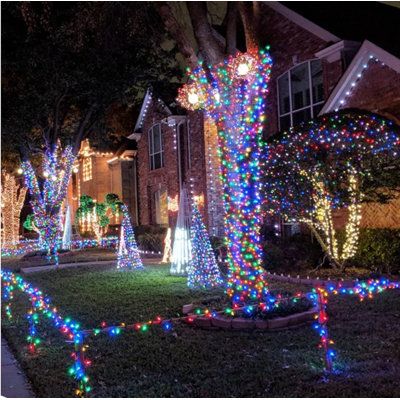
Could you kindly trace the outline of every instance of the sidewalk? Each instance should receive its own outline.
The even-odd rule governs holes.
[[[12,354],[5,340],[3,338],[1,341],[1,396],[9,398],[30,398],[35,397],[27,381],[25,376],[21,370],[19,365]]]

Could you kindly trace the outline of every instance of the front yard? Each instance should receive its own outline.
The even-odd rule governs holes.
[[[361,303],[354,297],[332,297],[328,308],[330,320],[328,325],[338,353],[337,374],[324,381],[322,355],[317,346],[319,339],[315,331],[309,326],[277,332],[242,332],[215,330],[203,330],[180,323],[175,324],[172,332],[166,333],[155,327],[146,332],[124,332],[116,337],[101,335],[89,339],[88,355],[94,364],[87,370],[93,389],[92,396],[101,397],[322,397],[400,397],[400,297],[398,291],[389,291],[373,299]],[[171,317],[182,315],[182,305],[223,294],[221,289],[205,292],[188,290],[185,278],[169,276],[167,266],[148,266],[144,271],[119,272],[111,266],[88,268],[83,267],[35,274],[26,278],[48,294],[63,316],[70,316],[85,328],[98,327],[104,320],[109,325],[122,322],[128,323],[146,321],[156,316]],[[71,348],[54,328],[42,321],[39,326],[39,335],[43,340],[38,354],[30,355],[26,352],[27,323],[25,317],[29,305],[25,296],[16,292],[17,303],[12,309],[14,317],[10,322],[3,316],[3,332],[32,383],[37,395],[41,397],[71,397],[76,383],[67,376],[67,368],[71,363],[69,355]],[[271,284],[271,288],[295,291],[299,287]]]

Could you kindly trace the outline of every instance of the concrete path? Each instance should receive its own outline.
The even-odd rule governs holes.
[[[112,264],[116,264],[116,260],[107,260],[105,261],[98,261],[80,262],[72,263],[60,264],[56,267],[55,265],[46,265],[42,266],[32,267],[21,268],[21,273],[27,275],[40,272],[51,270],[55,270],[85,266],[94,266]],[[142,260],[144,265],[158,264],[161,263],[161,258],[143,258]]]
[[[17,362],[4,339],[1,339],[1,396],[9,398],[31,398],[35,397],[31,388]]]

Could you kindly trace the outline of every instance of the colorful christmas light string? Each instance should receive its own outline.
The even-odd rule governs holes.
[[[75,346],[71,356],[74,362],[67,372],[78,381],[78,387],[74,393],[78,396],[82,396],[91,391],[88,377],[86,373],[86,368],[91,366],[91,362],[86,356],[87,345],[84,344],[84,339],[90,336],[96,336],[102,333],[107,334],[111,337],[118,337],[123,331],[146,332],[152,327],[161,327],[163,331],[167,332],[171,331],[175,322],[184,321],[191,323],[199,316],[211,318],[224,313],[230,316],[234,316],[243,311],[248,317],[252,317],[257,308],[263,311],[273,310],[284,302],[296,302],[302,298],[308,298],[314,305],[318,305],[318,311],[315,316],[317,321],[313,326],[318,332],[320,339],[319,347],[324,351],[325,371],[329,373],[333,372],[333,364],[336,354],[333,348],[334,342],[330,339],[327,326],[328,320],[327,306],[329,295],[357,295],[362,302],[366,298],[370,299],[374,296],[390,289],[400,289],[400,282],[391,281],[385,278],[356,282],[351,286],[344,286],[341,282],[336,283],[332,282],[315,288],[311,292],[305,293],[299,292],[292,296],[276,295],[269,298],[270,304],[260,303],[256,306],[250,305],[234,308],[228,308],[222,311],[217,311],[206,308],[197,308],[192,315],[167,319],[159,316],[145,322],[125,323],[108,326],[106,322],[102,322],[100,327],[91,329],[82,329],[79,324],[68,318],[62,318],[55,308],[50,304],[50,300],[41,291],[25,281],[20,276],[8,271],[2,271],[1,275],[3,283],[3,300],[5,300],[5,308],[8,318],[12,318],[10,302],[14,298],[13,292],[17,289],[29,296],[32,306],[27,315],[30,326],[27,339],[30,351],[34,352],[40,343],[36,326],[39,322],[39,316],[43,315],[52,321],[54,326]]]
[[[262,250],[259,233],[261,222],[261,165],[260,160],[264,145],[262,134],[265,118],[265,100],[272,62],[267,48],[259,51],[250,51],[246,53],[239,53],[226,59],[223,63],[213,66],[204,66],[202,62],[193,71],[188,70],[189,83],[183,86],[179,91],[178,100],[183,107],[190,109],[202,109],[217,124],[221,167],[220,177],[224,191],[223,196],[225,211],[225,226],[228,254],[229,275],[228,279],[227,292],[235,307],[264,299],[268,293],[265,273],[261,266]]]

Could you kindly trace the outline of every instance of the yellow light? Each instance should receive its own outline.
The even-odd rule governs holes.
[[[49,175],[49,174],[46,170],[43,174],[43,175],[46,179]]]
[[[188,95],[188,100],[190,104],[194,105],[198,103],[199,101],[199,97],[196,93],[192,92],[191,91]]]
[[[22,168],[18,168],[17,171],[17,173],[21,175],[23,172]]]
[[[250,69],[247,63],[239,63],[237,71],[238,75],[243,76],[248,74]]]

